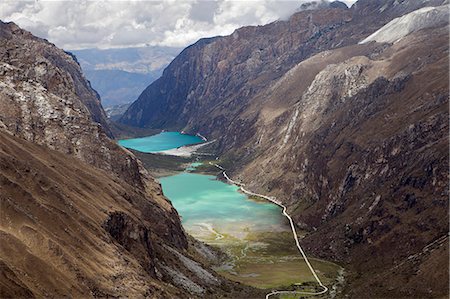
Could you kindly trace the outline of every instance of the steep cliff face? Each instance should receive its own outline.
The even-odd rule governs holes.
[[[78,65],[72,56],[10,23],[0,23],[0,233],[1,237],[0,254],[1,279],[0,297],[62,297],[70,295],[77,297],[150,297],[157,298],[218,297],[227,292],[242,291],[244,295],[246,290],[222,279],[199,260],[207,260],[188,239],[182,228],[178,214],[162,193],[160,185],[151,178],[134,155],[120,147],[110,138],[104,112],[97,96],[83,76]]]
[[[69,53],[57,48],[52,44],[42,39],[36,37],[26,31],[21,29],[13,23],[5,23],[0,21],[0,37],[1,41],[0,58],[3,63],[2,68],[2,72],[3,76],[8,75],[8,71],[21,70],[12,74],[12,81],[18,82],[23,81],[39,85],[49,93],[65,99],[75,96],[88,109],[93,120],[102,125],[104,131],[109,134],[105,114],[101,106],[100,99],[97,94],[91,87],[82,74],[80,66]]]
[[[372,296],[427,296],[428,292],[434,292],[432,296],[444,296],[447,292],[448,269],[433,270],[432,265],[446,260],[448,240],[448,184],[447,180],[448,150],[448,28],[441,28],[412,35],[369,58],[365,56],[343,57],[341,51],[348,53],[355,50],[347,48],[329,52],[327,57],[334,62],[320,70],[304,91],[298,89],[303,68],[313,63],[316,57],[302,63],[278,83],[266,101],[275,105],[281,100],[294,103],[290,108],[277,105],[275,110],[269,106],[260,114],[252,129],[254,133],[238,151],[230,151],[231,155],[249,161],[243,169],[238,167],[235,176],[244,178],[247,187],[275,195],[288,204],[299,226],[312,231],[303,241],[308,249],[318,255],[343,261],[357,273],[348,290],[358,297],[370,290]]]
[[[342,39],[332,39],[338,31],[333,29],[343,26],[350,17],[350,12],[345,9],[337,8],[299,12],[287,21],[282,21],[260,27],[247,27],[236,30],[231,36],[203,39],[183,51],[165,70],[162,77],[149,86],[123,116],[121,122],[131,125],[161,128],[183,128],[193,131],[201,128],[202,132],[212,133],[216,126],[228,125],[233,117],[243,110],[252,96],[269,82],[280,76],[296,62],[319,50],[338,46]],[[193,122],[193,118],[199,121]]]
[[[246,297],[253,298],[243,288],[224,280],[197,260],[208,260],[195,245],[187,241],[176,214],[168,214],[165,208],[153,201],[155,197],[163,198],[161,194],[146,194],[108,173],[67,155],[27,141],[0,130],[0,220],[0,265],[1,269],[0,298],[64,297],[68,295],[81,298],[103,297],[164,298],[215,298],[227,293],[238,292]]]
[[[80,67],[73,57],[49,43],[32,35],[28,32],[21,29],[12,23],[0,23],[0,97],[1,101],[0,112],[0,120],[9,131],[16,135],[31,141],[76,157],[90,164],[115,174],[129,183],[140,188],[152,187],[147,185],[146,174],[135,157],[129,153],[125,153],[117,144],[108,138],[111,134],[106,121],[106,117],[96,93],[82,75]]]
[[[243,113],[259,91],[266,88],[299,62],[319,52],[357,43],[378,29],[393,18],[424,6],[442,3],[442,0],[424,1],[401,1],[360,1],[351,9],[346,9],[339,5],[335,5],[315,10],[307,10],[296,13],[287,21],[279,21],[263,26],[244,27],[236,30],[231,36],[203,39],[182,51],[165,70],[161,78],[152,83],[129,108],[120,121],[129,125],[162,129],[182,129],[193,132],[200,131],[216,138],[223,134],[223,129],[230,125],[237,116]]]
[[[448,6],[426,10],[434,17],[414,19],[410,27],[390,43],[360,42],[378,30],[387,32],[389,27],[380,28],[394,19],[427,6],[441,5],[447,1],[379,1],[359,0],[352,9],[332,8],[299,12],[285,22],[278,22],[264,26],[239,29],[230,36],[203,40],[184,50],[165,71],[162,77],[148,88],[123,116],[122,121],[133,125],[190,130],[217,139],[216,150],[227,160],[235,178],[243,180],[249,189],[276,196],[287,204],[298,225],[310,231],[302,242],[316,255],[343,262],[350,273],[347,292],[354,297],[436,297],[448,295],[448,267],[435,267],[447,259],[448,251],[448,87]]]

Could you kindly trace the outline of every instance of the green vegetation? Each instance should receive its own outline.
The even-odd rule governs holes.
[[[213,229],[219,234],[212,233],[201,236],[201,240],[227,254],[219,259],[223,262],[216,266],[216,271],[228,279],[261,289],[272,289],[295,290],[309,292],[317,292],[321,290],[305,262],[299,253],[289,227],[288,221],[286,218],[286,230],[269,232],[253,231],[242,229],[242,239],[220,231],[217,227]],[[216,163],[226,167],[227,161],[211,159],[207,159],[203,156],[188,158],[142,153],[133,151],[144,164],[147,169],[155,176],[164,176],[187,170],[188,172],[217,175],[222,172],[212,164]],[[310,258],[311,263],[324,284],[334,283],[338,274],[339,266],[335,264],[321,260]],[[295,298],[311,298],[307,295],[284,294],[277,297],[282,299]],[[256,196],[249,196],[251,200],[257,202],[267,202],[266,200]],[[190,164],[199,162],[203,163],[200,165],[194,164],[193,167],[187,168]],[[300,231],[299,238],[303,237],[305,233]]]
[[[159,177],[171,175],[177,172],[182,172],[187,167],[189,163],[193,162],[193,158],[189,158],[174,156],[165,155],[149,153],[144,153],[133,150],[129,150],[135,155],[142,161],[145,168],[155,177]]]
[[[213,241],[214,245],[217,246],[226,252],[230,258],[222,267],[218,267],[217,271],[226,278],[259,288],[274,288],[289,289],[290,285],[294,289],[311,292],[318,286],[312,274],[303,259],[299,254],[290,231],[276,232],[249,233],[244,240],[238,240],[226,237],[220,241]],[[323,283],[327,284],[334,282],[338,274],[339,266],[335,264],[313,258],[311,261]],[[293,284],[302,283],[300,286]]]
[[[145,128],[141,128],[133,127],[110,120],[109,122],[110,128],[116,140],[123,139],[135,138],[144,137],[148,136],[155,135],[161,132],[161,130]]]
[[[213,159],[215,160],[201,160],[202,163],[203,164],[198,166],[193,170],[190,172],[197,173],[212,175],[217,175],[222,171],[215,166],[210,164],[210,162],[214,164],[215,163],[220,164],[220,162],[221,161]]]
[[[262,198],[258,196],[252,195],[247,195],[248,198],[253,201],[256,202],[266,203],[267,201],[267,199]]]

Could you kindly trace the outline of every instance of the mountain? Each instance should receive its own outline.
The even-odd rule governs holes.
[[[129,103],[127,104],[122,104],[116,105],[109,107],[105,108],[105,112],[109,118],[113,121],[119,119],[128,108],[131,104]]]
[[[130,103],[135,100],[144,89],[147,86],[161,75],[163,70],[180,51],[181,49],[172,47],[150,46],[143,47],[110,49],[93,49],[71,50],[80,64],[87,78],[91,83],[93,87],[101,95],[103,106],[108,107],[123,104]]]
[[[120,121],[125,124],[148,128],[182,130],[216,139],[215,150],[226,164],[233,177],[243,181],[250,190],[274,196],[286,204],[297,225],[309,232],[301,242],[313,255],[334,260],[343,265],[347,272],[346,294],[353,298],[431,297],[438,298],[448,296],[448,259],[448,105],[449,89],[448,58],[448,10],[447,1],[385,1],[359,0],[349,9],[335,5],[297,12],[290,19],[261,26],[239,28],[231,36],[203,39],[182,51],[165,70],[161,78],[152,83],[129,108]]]
[[[251,298],[254,291],[224,280],[208,267],[217,260],[218,255],[209,248],[188,237],[183,230],[178,214],[162,193],[161,187],[147,172],[133,154],[117,145],[113,140],[98,96],[81,73],[81,68],[71,55],[11,23],[0,22],[0,215],[0,265],[1,269],[0,298],[63,297],[69,295],[76,297],[150,297],[157,298],[218,297],[236,292]]]
[[[396,18],[359,43],[366,43],[371,41],[392,43],[397,41],[409,34],[426,28],[445,26],[448,21],[448,6],[442,6],[437,8],[433,7],[426,7],[416,10],[401,17]]]
[[[216,125],[227,124],[239,113],[239,109],[247,104],[242,102],[255,96],[255,93],[280,77],[297,63],[315,54],[327,50],[357,43],[394,18],[427,5],[440,4],[443,0],[431,1],[380,1],[360,0],[349,9],[329,7],[316,10],[301,11],[295,14],[287,21],[278,21],[265,26],[251,26],[238,29],[231,36],[202,39],[182,51],[167,67],[162,77],[149,86],[138,98],[121,120],[125,124],[142,127],[165,128],[190,128],[194,131],[200,128],[209,134]],[[206,119],[204,121],[189,123],[190,119]],[[203,118],[207,113],[214,113],[209,118]],[[210,122],[210,118],[217,118],[215,123]],[[223,117],[228,119],[218,120]]]
[[[107,109],[114,106],[128,104],[134,101],[145,88],[156,79],[159,77],[163,70],[147,74],[133,73],[120,70],[85,70],[84,72],[86,77],[92,85],[92,87],[101,95],[102,103]]]

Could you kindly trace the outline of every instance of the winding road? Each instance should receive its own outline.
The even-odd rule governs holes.
[[[249,195],[260,197],[265,199],[277,205],[282,208],[282,214],[288,218],[294,238],[297,247],[299,251],[318,284],[324,289],[319,292],[292,291],[282,290],[275,290],[267,294],[265,298],[268,299],[274,295],[290,294],[309,295],[320,295],[324,294],[328,292],[328,288],[322,283],[308,259],[299,242],[298,237],[293,221],[291,217],[287,212],[287,208],[282,203],[271,197],[265,195],[259,194],[249,191],[244,188],[244,184],[235,181],[230,178],[226,173],[225,169],[220,165],[209,162],[210,165],[213,165],[221,170],[224,177],[231,183],[239,187],[241,191]]]

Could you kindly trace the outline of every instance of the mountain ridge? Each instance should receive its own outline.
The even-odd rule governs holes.
[[[369,294],[374,297],[446,296],[447,292],[448,269],[433,270],[433,265],[443,261],[447,255],[448,207],[448,184],[444,165],[448,163],[448,124],[445,120],[448,112],[448,22],[408,34],[395,44],[373,42],[357,44],[394,19],[426,6],[440,6],[447,1],[377,1],[359,0],[349,9],[320,9],[296,13],[287,21],[279,21],[265,26],[240,28],[229,36],[205,40],[186,48],[165,70],[162,77],[148,87],[122,117],[120,122],[145,128],[182,130],[192,133],[198,133],[217,140],[211,148],[227,162],[227,171],[255,192],[276,196],[287,206],[297,225],[309,232],[302,241],[313,255],[342,262],[348,270],[349,282],[345,293],[357,298]],[[429,255],[420,253],[430,244],[437,244]]]
[[[259,292],[223,279],[209,267],[219,259],[218,254],[187,236],[182,227],[180,218],[168,199],[164,197],[160,184],[153,179],[135,156],[112,140],[109,125],[97,94],[90,86],[73,56],[11,23],[0,22],[0,200],[1,270],[0,297],[61,297],[70,294],[77,297],[156,297],[173,298],[209,295],[213,298],[236,292],[252,297]]]

